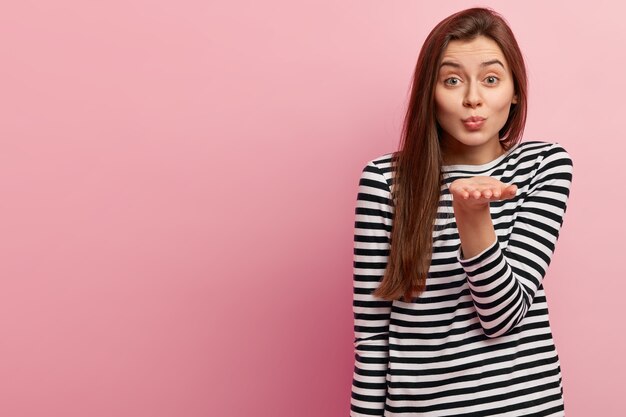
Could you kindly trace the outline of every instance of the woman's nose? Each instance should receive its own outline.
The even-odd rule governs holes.
[[[471,83],[468,87],[463,101],[464,106],[473,108],[482,104],[482,99],[479,93],[478,88],[475,83]]]

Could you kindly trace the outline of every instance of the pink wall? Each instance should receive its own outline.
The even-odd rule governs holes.
[[[121,0],[102,2],[60,0],[7,2],[0,11],[0,146],[0,415],[13,417],[184,416],[347,416],[353,359],[351,300],[352,224],[357,178],[365,161],[395,149],[412,70],[425,35],[443,16],[478,3],[466,1],[428,2],[406,1],[171,1]],[[626,348],[622,301],[626,288],[621,244],[625,233],[623,179],[626,51],[621,2],[487,1],[509,20],[525,53],[530,71],[531,101],[526,140],[559,141],[574,158],[574,181],[567,217],[546,283],[565,385],[568,416],[620,416]]]

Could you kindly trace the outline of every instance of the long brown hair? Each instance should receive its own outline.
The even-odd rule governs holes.
[[[511,107],[508,119],[499,133],[501,143],[506,151],[521,140],[527,114],[527,76],[522,54],[515,38],[506,21],[498,13],[488,8],[470,8],[451,15],[439,23],[428,35],[420,52],[414,74],[409,102],[403,126],[399,149],[393,156],[394,177],[392,198],[394,206],[394,214],[389,257],[384,277],[374,295],[391,301],[402,297],[407,302],[424,291],[432,257],[432,234],[440,197],[441,186],[444,180],[442,170],[443,161],[440,146],[441,128],[435,118],[435,85],[443,53],[451,40],[471,40],[481,35],[491,38],[498,44],[511,68],[517,100]]]

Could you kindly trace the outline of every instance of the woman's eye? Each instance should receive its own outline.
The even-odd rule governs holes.
[[[488,84],[496,84],[499,79],[498,77],[492,76],[488,76],[486,79]]]
[[[451,77],[444,80],[444,82],[445,84],[455,86],[453,85],[457,85],[460,80],[458,78],[454,77]]]

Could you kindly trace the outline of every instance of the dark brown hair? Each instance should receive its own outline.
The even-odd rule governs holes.
[[[414,73],[409,103],[404,121],[399,150],[394,155],[393,161],[394,177],[392,188],[394,211],[390,250],[385,276],[373,295],[390,300],[403,297],[408,303],[414,295],[418,295],[424,291],[432,257],[432,234],[438,207],[443,176],[442,170],[443,160],[440,146],[441,128],[435,118],[435,87],[443,54],[450,41],[456,40],[469,41],[481,35],[492,39],[498,44],[511,69],[517,102],[511,106],[509,116],[499,135],[503,147],[506,151],[520,141],[525,126],[527,107],[527,77],[523,57],[514,35],[505,20],[496,12],[487,8],[470,8],[451,15],[439,23],[428,35],[420,52]]]

